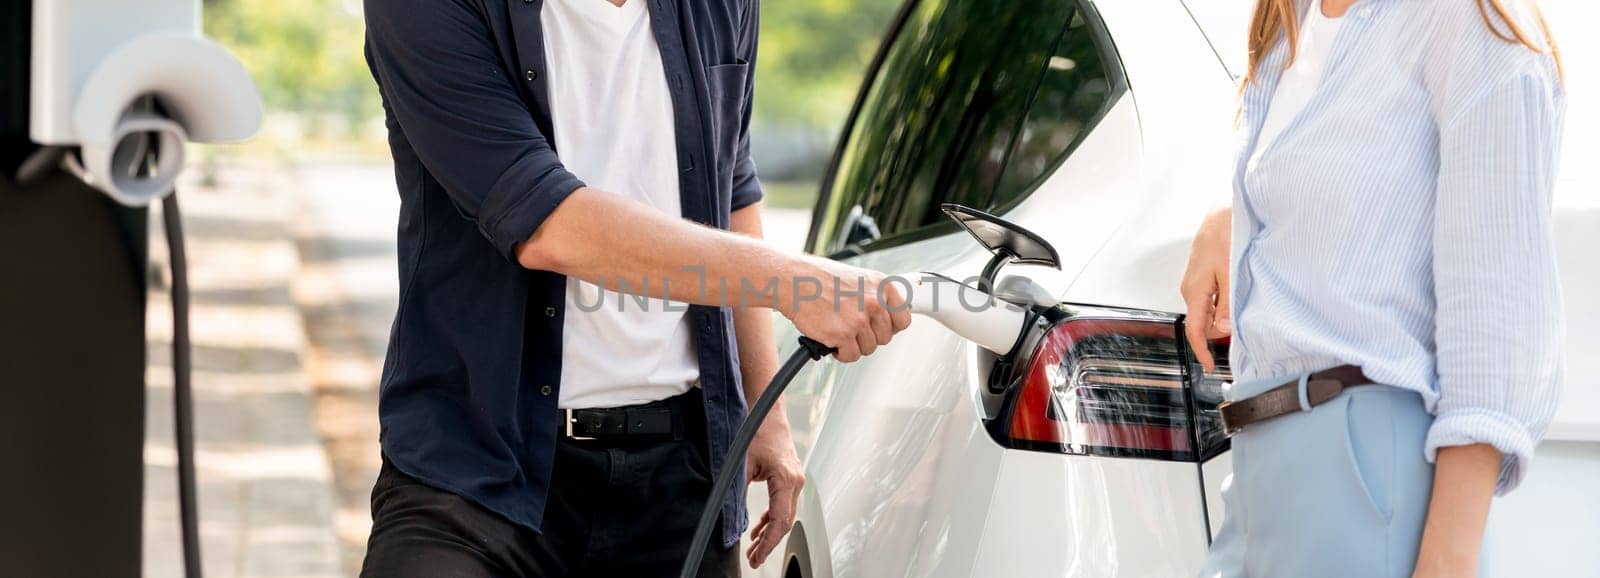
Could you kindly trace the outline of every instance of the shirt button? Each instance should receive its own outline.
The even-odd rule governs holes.
[[[553,307],[546,307],[544,311],[545,316],[552,318],[556,316],[556,309]]]
[[[543,385],[545,386],[541,386],[540,391],[541,395],[546,396],[551,395],[552,391],[552,387],[548,385]]]
[[[532,69],[527,69],[525,72],[525,76],[528,81],[532,81],[536,80],[537,76],[536,70]]]
[[[1364,19],[1370,17],[1372,13],[1372,7],[1362,7],[1358,12],[1358,16]]]

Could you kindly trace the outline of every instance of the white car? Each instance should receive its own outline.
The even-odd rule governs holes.
[[[1186,577],[1196,575],[1223,514],[1219,488],[1230,470],[1230,454],[1214,411],[1222,375],[1202,376],[1182,343],[1180,281],[1192,235],[1204,213],[1229,202],[1236,100],[1250,0],[909,0],[874,62],[826,176],[807,243],[808,251],[888,273],[935,271],[962,277],[977,275],[992,255],[939,210],[942,203],[956,203],[992,213],[1043,238],[1059,252],[1059,268],[1017,263],[1001,273],[1029,279],[1062,303],[1016,354],[1001,360],[929,320],[917,320],[888,347],[855,364],[813,363],[792,383],[786,405],[809,479],[784,557],[763,570],[786,578],[981,577]],[[1584,350],[1600,343],[1600,203],[1591,171],[1568,154],[1555,217],[1568,310],[1569,369],[1563,405],[1522,488],[1494,504],[1488,567],[1497,576],[1600,576],[1600,357]],[[1583,81],[1575,36],[1567,45],[1571,107],[1566,145],[1592,149],[1593,117],[1581,109]]]

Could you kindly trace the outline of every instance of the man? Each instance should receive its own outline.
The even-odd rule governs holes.
[[[777,368],[768,307],[782,312],[803,333],[836,348],[838,360],[852,361],[871,352],[910,322],[899,294],[876,273],[776,251],[761,242],[760,185],[749,157],[749,124],[757,25],[757,0],[373,0],[366,3],[368,61],[383,97],[402,206],[399,226],[400,300],[383,377],[380,408],[385,465],[373,492],[373,526],[363,576],[667,576],[675,573],[735,429]],[[748,479],[767,483],[772,505],[752,533],[751,566],[763,562],[791,527],[802,475],[781,409],[762,426],[748,455]],[[737,542],[746,517],[742,493],[732,491],[700,575],[737,576]],[[671,299],[633,300],[615,289]]]

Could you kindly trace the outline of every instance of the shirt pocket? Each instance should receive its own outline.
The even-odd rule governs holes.
[[[739,62],[706,67],[706,75],[710,99],[710,126],[716,173],[721,181],[723,175],[730,174],[737,159],[746,105],[745,100],[745,85],[749,72],[749,63]],[[719,182],[719,189],[724,185]],[[731,187],[731,181],[726,186]]]

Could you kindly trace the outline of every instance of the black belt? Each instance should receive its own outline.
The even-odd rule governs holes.
[[[1245,399],[1219,404],[1218,408],[1225,432],[1229,435],[1236,433],[1246,426],[1302,410],[1299,395],[1299,378],[1276,386],[1264,392]],[[1318,406],[1338,396],[1346,388],[1372,383],[1364,374],[1360,368],[1352,365],[1345,365],[1310,374],[1306,379],[1307,399],[1310,406]]]
[[[666,438],[681,439],[688,421],[684,417],[701,403],[698,387],[687,393],[663,400],[638,405],[613,408],[558,409],[558,437],[575,440],[613,440],[625,438]]]

